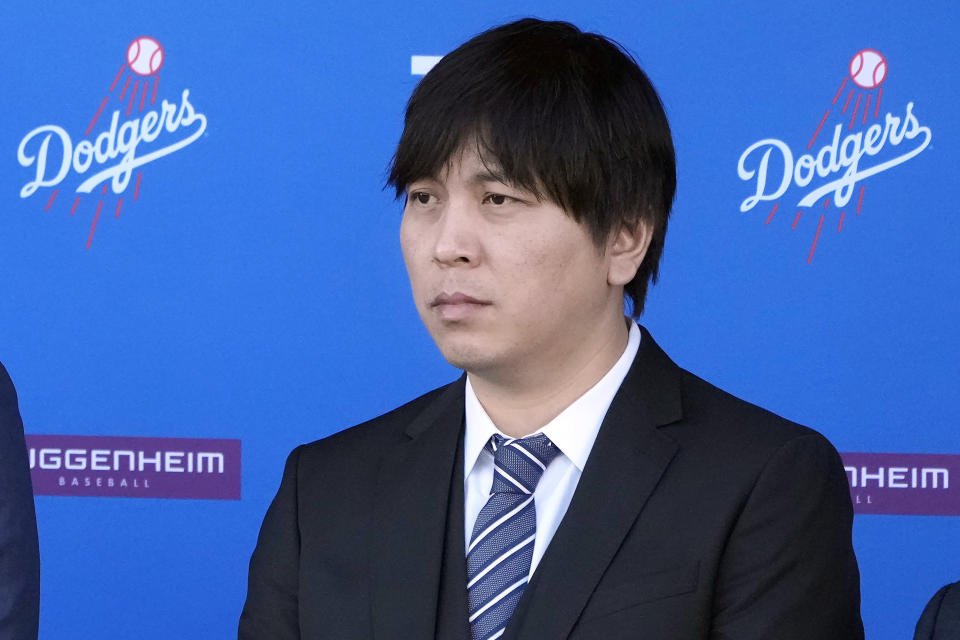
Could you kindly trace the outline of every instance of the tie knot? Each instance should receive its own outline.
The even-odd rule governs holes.
[[[546,467],[561,451],[543,434],[516,439],[494,434],[486,447],[494,454],[495,471],[491,493],[533,493]]]

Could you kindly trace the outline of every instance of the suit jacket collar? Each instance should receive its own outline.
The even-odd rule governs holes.
[[[658,346],[642,326],[643,335],[639,351],[631,368],[608,410],[569,508],[523,596],[504,636],[505,640],[544,638],[567,638],[594,589],[679,448],[673,440],[658,431],[658,427],[677,421],[683,416],[679,369]]]

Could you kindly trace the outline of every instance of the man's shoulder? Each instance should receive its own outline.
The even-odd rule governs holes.
[[[779,415],[750,401],[737,396],[685,369],[680,369],[680,376],[686,417],[698,419],[710,418],[721,421],[733,423],[747,429],[756,429],[766,431],[772,430],[786,436],[808,434],[813,430],[789,419]]]
[[[299,446],[295,452],[301,461],[332,456],[342,456],[351,458],[377,456],[386,448],[401,442],[408,437],[404,434],[410,425],[425,416],[443,397],[456,389],[463,382],[458,380],[432,390],[392,410],[366,421],[347,428],[315,441]]]
[[[682,444],[703,444],[724,449],[741,447],[743,452],[768,450],[798,438],[827,440],[816,431],[734,395],[678,365],[661,348],[646,329],[642,327],[643,341],[635,363],[635,369],[624,383],[634,385],[634,394],[657,407],[656,413],[673,422],[662,424],[661,429]]]
[[[819,431],[786,418],[732,394],[686,370],[680,369],[681,390],[683,401],[683,420],[673,429],[667,428],[671,436],[690,443],[696,442],[711,448],[718,454],[736,454],[736,458],[743,461],[753,458],[760,460],[767,458],[791,443],[804,442],[820,450],[829,457],[838,456],[832,444]]]

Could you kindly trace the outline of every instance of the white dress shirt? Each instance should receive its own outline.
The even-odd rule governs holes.
[[[634,360],[640,344],[641,334],[635,322],[630,321],[628,342],[624,352],[610,370],[594,385],[552,420],[536,432],[545,434],[561,453],[548,465],[534,493],[537,526],[530,574],[535,570],[567,510],[608,408]],[[468,375],[465,390],[464,484],[465,498],[465,548],[468,548],[475,521],[489,497],[493,481],[494,456],[484,448],[492,435],[502,433],[492,421],[476,397]]]

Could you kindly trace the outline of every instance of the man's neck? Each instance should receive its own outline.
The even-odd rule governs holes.
[[[581,347],[560,362],[544,362],[538,367],[527,370],[521,378],[514,376],[507,378],[473,372],[469,373],[470,381],[478,400],[495,425],[505,434],[512,437],[524,437],[543,427],[603,378],[622,355],[626,347],[629,334],[628,327],[620,315],[603,330],[598,327],[591,340],[584,341]]]

